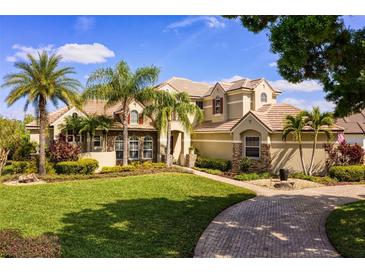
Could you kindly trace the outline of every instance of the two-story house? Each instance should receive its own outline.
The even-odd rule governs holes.
[[[183,164],[186,156],[189,152],[189,147],[194,146],[201,156],[231,160],[236,171],[243,156],[252,159],[254,170],[268,170],[275,172],[284,167],[297,171],[301,170],[299,154],[296,141],[292,139],[282,141],[282,132],[285,116],[289,114],[295,115],[301,110],[288,104],[278,104],[276,100],[281,91],[276,90],[263,78],[254,80],[244,79],[231,82],[218,82],[214,84],[193,81],[183,78],[174,77],[156,86],[157,89],[173,92],[187,92],[195,104],[204,110],[204,122],[197,126],[192,116],[191,121],[194,127],[194,132],[186,132],[178,120],[172,122],[171,152],[176,163]],[[104,114],[115,118],[115,122],[108,134],[98,131],[92,140],[87,140],[87,136],[76,136],[71,132],[65,132],[67,141],[80,143],[83,148],[83,157],[91,157],[97,159],[101,166],[112,166],[120,163],[123,155],[122,125],[117,121],[121,106],[116,105],[105,110],[103,101],[91,101],[85,103],[81,110],[74,108],[62,108],[50,114],[49,119],[49,141],[58,137],[65,119],[68,115],[97,115]],[[157,132],[152,120],[147,117],[142,116],[144,106],[133,101],[130,105],[129,132],[129,147],[128,156],[130,161],[143,160],[161,161],[165,153],[166,136]],[[324,134],[319,136],[316,156],[315,169],[318,173],[323,170],[326,155],[322,145],[327,141]],[[309,163],[312,147],[312,135],[309,129],[304,135],[303,145],[305,161]],[[38,141],[38,125],[33,122],[26,126],[30,130],[32,140]],[[342,127],[332,126],[334,132],[343,131]],[[91,152],[86,144],[90,141],[92,145]]]

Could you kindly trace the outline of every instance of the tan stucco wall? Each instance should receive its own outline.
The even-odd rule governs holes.
[[[302,168],[301,164],[299,151],[297,142],[292,139],[294,138],[289,137],[286,142],[282,141],[282,137],[281,133],[275,133],[271,135],[271,147],[272,167],[272,171],[277,174],[280,168],[286,168],[293,172],[302,172]],[[320,134],[318,137],[318,143],[316,147],[315,158],[313,168],[314,173],[323,173],[325,170],[325,161],[327,156],[323,146],[326,142],[326,138],[324,134]],[[312,134],[303,134],[303,149],[304,161],[307,168],[309,166],[312,153],[313,141]]]
[[[233,139],[236,141],[241,141],[242,139],[242,134],[247,131],[251,130],[259,133],[261,137],[261,142],[264,143],[268,143],[269,141],[269,137],[267,129],[260,123],[257,120],[250,112],[245,118],[245,119],[238,124],[235,128],[233,132]]]
[[[198,134],[196,133],[192,135],[191,143],[193,147],[198,149],[201,156],[206,157],[217,158],[221,159],[232,160],[233,142],[232,136],[228,133],[204,134]]]
[[[273,99],[274,94],[274,90],[272,90],[266,81],[262,81],[254,90],[253,101],[254,102],[253,106],[254,110],[255,110],[259,109],[262,105],[276,103],[276,99]],[[265,103],[261,102],[261,95],[262,93],[266,93],[267,97],[267,102]]]
[[[99,167],[96,171],[100,171],[102,167],[107,166],[115,166],[116,164],[116,156],[115,152],[89,152],[87,153],[82,153],[80,156],[80,158],[89,158],[97,160],[99,163]]]

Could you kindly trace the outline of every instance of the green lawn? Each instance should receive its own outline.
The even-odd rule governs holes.
[[[365,201],[357,202],[345,205],[333,211],[328,217],[326,226],[328,235],[332,243],[343,257],[365,258]]]
[[[231,205],[254,196],[252,191],[189,174],[175,173],[165,173],[161,174],[137,176],[113,179],[102,179],[42,185],[13,187],[0,185],[0,228],[18,228],[26,235],[33,236],[50,232],[59,236],[61,243],[63,257],[192,257],[195,246],[201,234],[213,218],[224,209]]]

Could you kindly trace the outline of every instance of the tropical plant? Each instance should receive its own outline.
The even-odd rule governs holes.
[[[81,134],[86,133],[86,134],[88,137],[88,146],[89,151],[92,151],[92,142],[95,135],[96,131],[100,125],[100,120],[98,116],[94,115],[91,115],[81,119],[81,127],[80,132]]]
[[[289,135],[293,135],[295,140],[299,143],[298,144],[299,150],[301,163],[304,175],[308,175],[306,170],[303,156],[302,141],[302,131],[304,127],[306,124],[305,117],[303,112],[299,112],[296,116],[288,115],[286,116],[285,121],[285,125],[282,134],[282,139],[286,141]]]
[[[318,135],[321,132],[325,133],[327,137],[327,139],[330,139],[332,135],[331,132],[330,128],[334,123],[332,115],[332,113],[328,112],[321,112],[319,108],[320,107],[313,107],[312,111],[311,112],[307,111],[304,111],[303,115],[305,116],[306,125],[310,126],[312,128],[314,137],[313,140],[313,146],[311,158],[309,167],[308,171],[308,175],[312,175],[312,172],[315,155],[317,143]]]
[[[93,72],[89,77],[87,83],[87,88],[82,96],[86,99],[93,99],[106,100],[105,108],[118,104],[120,104],[121,108],[119,116],[123,127],[123,150],[128,152],[128,129],[129,105],[132,101],[145,102],[150,96],[152,90],[154,89],[153,84],[157,81],[159,73],[159,68],[152,66],[139,68],[133,72],[130,69],[126,62],[121,61],[113,68],[100,68]],[[123,153],[123,165],[128,165],[128,153]]]
[[[4,77],[4,83],[1,87],[11,87],[10,92],[6,99],[7,104],[10,106],[22,98],[26,98],[24,110],[26,110],[31,103],[34,107],[39,121],[39,174],[43,176],[46,172],[46,157],[45,153],[46,145],[46,129],[48,124],[47,105],[51,101],[57,108],[59,100],[68,105],[74,105],[78,106],[80,103],[78,91],[81,85],[78,80],[68,77],[75,71],[70,67],[59,68],[59,64],[62,58],[58,55],[53,55],[49,56],[46,52],[38,53],[38,58],[27,54],[28,62],[16,62],[15,67],[20,71],[9,74]]]
[[[65,136],[62,134],[60,134],[59,138],[55,140],[52,141],[49,147],[48,152],[49,157],[52,162],[57,163],[63,161],[77,161],[79,157],[81,150],[80,146],[78,144],[74,144],[67,142]]]
[[[185,92],[176,93],[172,93],[167,91],[155,91],[153,95],[152,103],[150,104],[144,109],[144,113],[152,118],[155,122],[157,129],[161,132],[165,130],[167,138],[166,153],[166,157],[165,161],[167,166],[171,166],[172,162],[172,158],[170,154],[171,140],[171,124],[174,117],[181,123],[185,130],[192,131],[192,125],[188,115],[194,115],[197,121],[200,122],[203,120],[203,113],[201,109],[191,102],[189,95]]]
[[[65,117],[64,122],[64,123],[60,125],[61,130],[66,131],[72,131],[74,135],[79,135],[81,130],[83,127],[83,117],[81,117],[78,115],[72,115]]]
[[[17,146],[22,139],[23,129],[20,123],[16,120],[12,120],[0,117],[0,176],[2,171],[2,170],[5,165],[8,158],[8,156],[9,152]]]
[[[360,145],[356,144],[349,144],[345,142],[341,142],[341,143],[337,145],[333,144],[326,144],[325,147],[325,151],[326,151],[328,155],[328,159],[326,160],[327,164],[327,167],[334,165],[342,166],[347,165],[352,165],[363,164],[364,160],[365,151],[364,150]]]
[[[108,133],[114,122],[115,121],[111,118],[107,116],[103,115],[99,116],[98,115],[99,123],[98,129],[100,129],[103,133],[103,137],[104,143],[103,147],[104,151],[107,151],[107,143]]]

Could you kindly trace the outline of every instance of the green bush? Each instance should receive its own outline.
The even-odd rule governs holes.
[[[126,172],[133,171],[137,168],[136,167],[131,165],[126,165],[128,166],[107,166],[103,167],[100,173],[102,174],[111,173]]]
[[[91,174],[95,172],[99,165],[97,160],[93,159],[89,159],[85,158],[86,159],[81,159],[77,161],[72,161],[60,162],[55,165],[55,169],[57,174]]]
[[[329,175],[333,178],[335,178],[340,181],[345,182],[353,182],[358,181],[365,180],[365,165],[354,165],[350,166],[332,166],[329,171]]]
[[[230,170],[231,168],[231,161],[227,160],[210,158],[198,157],[196,161],[196,167],[203,168],[213,169],[217,169],[225,172]]]
[[[312,176],[303,174],[305,173],[297,172],[299,173],[294,173],[290,176],[293,178],[299,179],[306,180],[318,183],[327,185],[328,184],[335,184],[339,182],[334,178],[333,178],[326,176],[322,177],[318,176]]]
[[[5,166],[3,170],[3,175],[14,174],[24,174],[37,173],[38,171],[38,161],[9,161],[10,164]],[[55,170],[54,169],[53,164],[47,161],[46,164],[46,170],[47,174],[55,174]]]
[[[235,176],[234,179],[242,181],[246,181],[262,179],[266,179],[271,178],[271,175],[267,172],[263,172],[265,173],[242,173],[238,175]]]
[[[249,158],[245,157],[241,159],[240,164],[240,171],[245,173],[248,172],[251,165],[251,160]]]
[[[224,172],[218,169],[215,169],[201,168],[196,167],[195,169],[200,171],[215,175],[222,175],[223,173]]]

